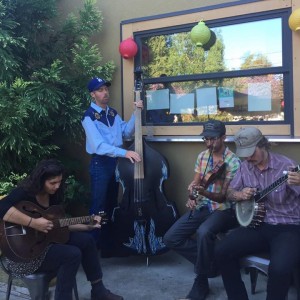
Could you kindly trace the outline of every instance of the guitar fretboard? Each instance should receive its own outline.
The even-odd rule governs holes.
[[[67,218],[59,219],[59,226],[61,227],[65,227],[70,225],[81,224],[88,223],[92,221],[93,217],[91,216],[82,216],[84,217]]]

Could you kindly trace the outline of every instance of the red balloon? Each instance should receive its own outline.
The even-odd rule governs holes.
[[[136,43],[132,37],[129,38],[121,42],[119,46],[119,51],[122,57],[125,59],[133,58],[137,53],[138,49],[138,47]]]

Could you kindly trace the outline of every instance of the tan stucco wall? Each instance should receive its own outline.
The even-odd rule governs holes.
[[[97,5],[104,15],[103,30],[100,34],[94,37],[94,41],[99,45],[105,61],[113,60],[117,67],[112,84],[111,93],[111,105],[117,109],[122,115],[121,82],[121,58],[118,49],[120,41],[120,23],[125,20],[168,13],[219,4],[239,1],[212,0],[200,1],[191,0],[185,1],[179,1],[171,0],[167,1],[155,0],[148,1],[134,0],[114,0],[104,1],[96,0]],[[159,151],[168,159],[170,167],[170,177],[165,183],[166,198],[175,200],[181,213],[185,210],[184,204],[187,197],[187,185],[192,180],[194,173],[194,165],[198,153],[204,149],[204,144],[197,142],[157,142],[150,145]],[[287,155],[300,162],[300,143],[281,143],[273,147],[273,150]],[[62,0],[60,5],[62,14],[72,11],[76,7],[80,7],[84,4],[82,0]],[[83,159],[87,165],[89,159],[82,148]],[[228,143],[229,147],[234,151],[234,144]],[[199,133],[202,131],[199,126]]]

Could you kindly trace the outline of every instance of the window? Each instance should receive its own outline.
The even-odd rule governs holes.
[[[282,47],[291,42],[291,36],[283,31],[283,24],[286,20],[287,10],[270,14],[251,15],[224,20],[210,21],[208,25],[212,34],[208,47],[198,47],[190,40],[190,30],[196,24],[180,27],[170,28],[159,34],[155,31],[143,33],[139,32],[135,37],[140,47],[140,56],[136,63],[142,66],[145,85],[145,125],[168,125],[184,123],[194,124],[205,121],[209,118],[219,119],[226,122],[237,122],[246,124],[255,122],[286,123],[290,121],[286,113],[292,101],[285,83],[290,82],[291,72],[288,67],[292,63],[287,59],[283,60],[283,50],[285,57],[291,58],[291,47]]]

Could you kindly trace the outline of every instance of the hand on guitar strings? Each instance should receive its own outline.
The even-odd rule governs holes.
[[[40,218],[32,219],[30,226],[31,227],[37,230],[42,232],[47,233],[51,230],[52,230],[54,226],[53,222],[42,217]]]

